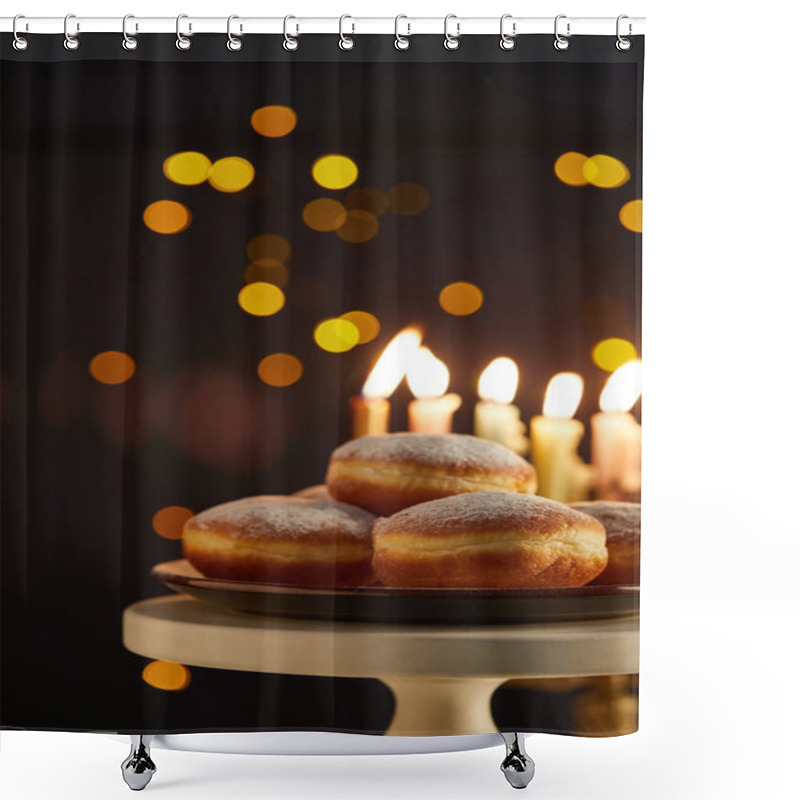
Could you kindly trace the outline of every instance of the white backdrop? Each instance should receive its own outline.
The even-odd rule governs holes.
[[[204,0],[179,5],[169,0],[141,0],[133,7],[114,0],[85,0],[71,7],[54,0],[33,0],[27,7],[3,8],[3,14],[52,15],[202,15],[393,16],[397,14],[489,16],[506,12],[527,15],[615,16],[621,13],[648,17],[645,78],[644,437],[644,522],[640,733],[605,741],[534,735],[527,746],[537,762],[537,776],[527,792],[540,800],[633,800],[766,797],[775,800],[794,796],[800,705],[796,664],[800,603],[796,566],[800,560],[800,526],[796,503],[800,428],[794,417],[797,351],[800,340],[797,175],[796,61],[789,31],[798,29],[800,6],[764,3],[748,11],[729,3],[637,0],[626,5],[571,0],[569,8],[550,5],[496,7],[483,0],[395,5],[383,0],[348,0],[347,6],[300,0],[281,6],[238,0],[235,8]],[[507,797],[511,791],[499,771],[500,749],[448,755],[333,758],[214,756],[157,751],[158,773],[147,792],[164,800],[245,800],[268,797],[290,800],[384,797],[388,800]],[[98,736],[4,731],[0,753],[0,795],[13,800],[95,800],[127,795],[118,770],[127,748]]]

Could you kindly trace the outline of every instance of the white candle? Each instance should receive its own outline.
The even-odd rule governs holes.
[[[475,405],[474,430],[476,436],[500,443],[521,455],[526,454],[529,450],[529,442],[525,434],[525,424],[521,421],[519,408],[512,402],[516,394],[519,382],[519,371],[515,362],[508,357],[500,357],[493,360],[484,370],[480,377],[478,385],[478,393],[481,400]]]
[[[539,485],[538,493],[542,496],[564,503],[585,499],[592,482],[592,468],[580,459],[577,450],[584,433],[584,425],[573,417],[580,403],[583,393],[583,379],[575,373],[559,373],[550,380],[545,395],[542,415],[534,417],[531,421],[532,460],[537,470]]]
[[[416,398],[408,405],[409,430],[413,432],[436,433],[451,433],[453,413],[461,406],[461,397],[453,393],[447,393],[449,382],[449,371],[446,365],[440,360],[426,347],[419,347],[411,360],[406,376],[409,387]]]
[[[388,344],[376,362],[365,383],[361,395],[352,396],[350,399],[352,434],[354,438],[366,435],[380,435],[388,433],[391,407],[388,399],[393,393],[405,375],[413,355],[418,349],[421,342],[421,332],[415,328],[407,328],[396,335]]]
[[[629,499],[641,490],[641,427],[629,410],[641,396],[641,360],[633,360],[619,367],[608,379],[598,401],[602,412],[594,414],[591,419],[592,437],[592,459],[596,473],[596,496],[601,499]]]

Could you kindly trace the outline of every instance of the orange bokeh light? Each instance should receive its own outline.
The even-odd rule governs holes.
[[[162,200],[154,202],[147,206],[143,213],[143,219],[146,226],[154,232],[162,234],[174,234],[179,233],[187,229],[191,223],[192,217],[190,210],[181,203],[169,200]]]
[[[282,137],[293,131],[297,124],[297,113],[289,107],[280,105],[269,105],[257,109],[251,116],[251,125],[256,132],[265,137],[272,138]]]
[[[144,668],[142,675],[143,680],[151,686],[164,691],[180,691],[186,689],[191,681],[191,674],[188,668],[178,663],[167,661],[153,661]]]
[[[277,387],[285,387],[296,383],[301,377],[303,370],[302,362],[294,356],[286,353],[275,353],[266,357],[259,363],[258,370],[259,378],[266,384]]]
[[[184,523],[194,515],[193,511],[185,507],[179,506],[168,506],[159,510],[152,518],[152,526],[157,534],[164,538],[177,540],[182,538]]]
[[[106,351],[98,354],[91,359],[89,366],[89,371],[93,378],[102,384],[113,385],[123,383],[133,377],[136,369],[136,363],[128,354],[118,351]]]

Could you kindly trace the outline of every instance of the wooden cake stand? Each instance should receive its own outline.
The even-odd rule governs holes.
[[[166,660],[192,666],[241,671],[335,677],[377,678],[387,685],[395,696],[395,712],[386,736],[411,736],[483,734],[497,731],[489,706],[493,692],[510,679],[595,676],[638,673],[638,617],[530,624],[469,626],[409,625],[292,619],[238,613],[185,596],[172,595],[137,602],[124,610],[123,641],[128,650],[151,659]]]

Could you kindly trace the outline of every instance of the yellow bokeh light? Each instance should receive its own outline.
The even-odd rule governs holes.
[[[276,387],[285,387],[293,384],[299,380],[303,371],[302,363],[296,357],[286,353],[275,353],[266,357],[259,363],[258,370],[259,377],[264,383]]]
[[[363,243],[373,238],[377,235],[379,228],[379,223],[377,217],[370,212],[359,210],[348,211],[344,222],[340,227],[336,229],[336,235],[343,240],[352,243]]]
[[[585,179],[594,186],[601,188],[617,188],[627,182],[630,177],[630,172],[624,163],[611,156],[600,154],[587,159],[583,166],[583,174]]]
[[[143,680],[151,686],[164,691],[180,691],[186,689],[191,681],[191,674],[188,668],[178,663],[167,661],[153,661],[144,668],[142,675]]]
[[[381,328],[380,323],[376,316],[368,312],[360,311],[356,310],[342,314],[340,318],[353,323],[359,331],[359,344],[364,344],[373,340],[379,335]]]
[[[365,187],[361,187],[351,191],[345,199],[344,204],[348,210],[358,210],[367,211],[377,217],[381,216],[388,210],[389,202],[386,194],[377,188]]]
[[[348,351],[358,344],[360,336],[359,330],[353,322],[340,318],[332,318],[320,322],[314,330],[314,338],[319,347],[329,352],[338,353]]]
[[[272,259],[259,259],[250,263],[244,271],[244,279],[245,283],[263,282],[273,284],[279,288],[283,288],[288,284],[290,276],[289,270],[282,262]]]
[[[145,225],[156,233],[167,234],[175,234],[184,231],[191,223],[192,216],[188,208],[179,202],[167,200],[155,201],[147,206],[143,213],[143,218]]]
[[[338,201],[328,198],[320,198],[306,203],[302,214],[304,222],[312,229],[323,232],[334,231],[343,225],[347,219],[348,213],[345,207]]]
[[[387,193],[387,199],[390,210],[396,214],[406,216],[417,215],[427,209],[430,204],[430,193],[426,188],[418,184],[410,182],[404,182],[392,186]]]
[[[248,313],[255,316],[268,316],[273,315],[281,310],[285,303],[285,296],[280,288],[272,284],[264,282],[253,282],[242,288],[238,296],[238,302],[241,308]]]
[[[168,506],[159,510],[152,518],[152,526],[157,534],[167,539],[181,539],[185,522],[194,515],[193,511],[185,507],[177,506]]]
[[[257,109],[251,116],[251,125],[256,132],[265,137],[272,138],[282,137],[293,131],[297,124],[297,113],[289,107],[280,105],[269,105]]]
[[[206,181],[212,164],[208,157],[197,151],[186,151],[170,155],[163,163],[163,173],[169,180],[182,185],[198,185]]]
[[[248,243],[247,250],[247,256],[250,261],[255,261],[261,259],[273,259],[277,261],[284,262],[288,261],[291,254],[291,246],[289,242],[285,237],[275,234],[262,234],[252,238]]]
[[[619,220],[624,227],[634,232],[642,232],[642,199],[635,199],[624,204],[621,208],[619,214]]]
[[[439,303],[443,310],[450,314],[458,316],[465,316],[476,312],[481,306],[483,302],[483,293],[478,287],[471,283],[465,282],[454,282],[444,287],[441,291],[439,297]]]
[[[353,184],[358,176],[358,168],[353,160],[345,156],[336,154],[321,156],[312,166],[312,177],[322,187],[335,190],[345,188]]]
[[[114,385],[126,382],[134,375],[136,368],[135,360],[124,352],[116,351],[106,351],[98,354],[91,359],[89,366],[89,371],[93,378],[102,384]]]
[[[582,186],[587,185],[588,181],[584,174],[583,169],[585,164],[588,159],[586,155],[574,151],[570,151],[561,155],[556,161],[554,165],[554,171],[559,180],[571,186]]]
[[[230,156],[218,160],[213,163],[208,174],[208,180],[211,186],[221,192],[229,193],[241,191],[251,184],[255,176],[255,171],[251,163],[245,159],[237,156]]]
[[[637,351],[635,346],[629,341],[621,338],[611,337],[596,343],[592,351],[592,359],[599,368],[609,372],[613,372],[624,364],[637,358]]]

